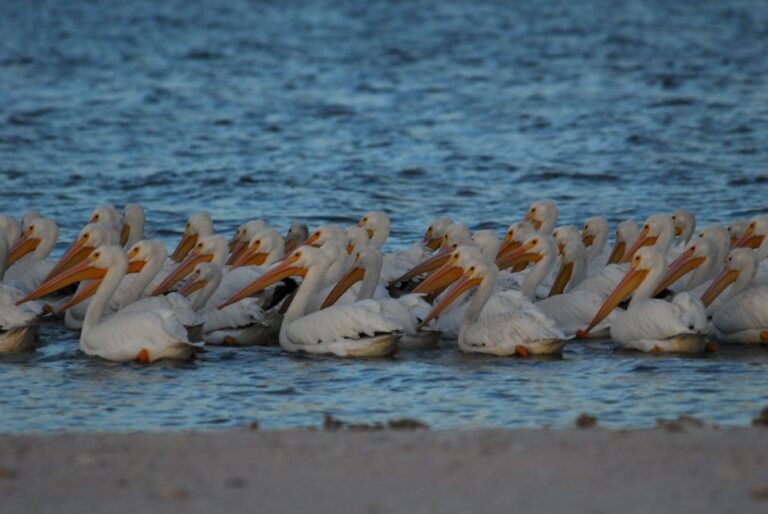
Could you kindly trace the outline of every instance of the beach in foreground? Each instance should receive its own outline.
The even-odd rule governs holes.
[[[424,512],[539,512],[753,512],[768,508],[768,428],[723,429],[675,425],[664,428],[623,431],[596,429],[549,430],[537,429],[462,431],[270,431],[246,430],[175,433],[65,433],[54,435],[0,435],[0,493],[4,512],[40,512],[81,513],[86,504],[92,512],[310,512],[360,512],[371,513]]]

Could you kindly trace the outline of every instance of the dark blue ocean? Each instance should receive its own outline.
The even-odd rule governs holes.
[[[562,223],[581,223],[588,215],[603,214],[612,222],[679,207],[693,209],[701,226],[766,212],[768,181],[768,2],[760,1],[409,1],[171,1],[0,0],[0,212],[17,215],[34,208],[61,223],[60,253],[100,203],[140,202],[148,209],[148,233],[174,245],[189,212],[209,210],[219,231],[228,233],[243,220],[261,217],[284,230],[290,221],[349,223],[371,208],[387,210],[394,224],[388,248],[400,248],[419,236],[434,217],[445,214],[474,228],[502,229],[521,218],[529,202],[547,196],[559,202]],[[0,358],[0,432],[71,430],[148,430],[233,427],[256,420],[270,428],[319,425],[325,412],[354,423],[413,416],[439,428],[570,426],[581,411],[593,413],[608,427],[648,426],[685,413],[722,425],[745,425],[768,401],[768,350],[724,351],[698,359],[614,352],[609,343],[573,344],[558,361],[464,357],[451,347],[378,362],[289,356],[275,348],[211,351],[194,364],[116,365],[86,358],[77,350],[77,335],[53,324],[44,326],[41,347],[35,354]]]

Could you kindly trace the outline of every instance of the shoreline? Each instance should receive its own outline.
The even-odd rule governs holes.
[[[241,429],[193,432],[166,432],[64,433],[29,435],[0,435],[0,494],[8,512],[82,512],[84,505],[96,512],[123,512],[139,509],[155,512],[205,512],[248,509],[263,512],[496,512],[512,509],[523,512],[741,512],[768,507],[768,428],[762,427],[721,429],[679,421],[658,428],[622,430],[598,428],[584,429],[398,430],[257,430]]]

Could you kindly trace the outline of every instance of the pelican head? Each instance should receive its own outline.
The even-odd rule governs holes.
[[[227,241],[223,236],[217,235],[212,235],[200,238],[193,248],[189,252],[187,256],[161,284],[157,286],[151,294],[154,296],[166,293],[178,282],[185,277],[193,270],[195,265],[201,262],[213,262],[223,266],[225,262],[228,250]]]
[[[634,220],[629,219],[621,222],[617,225],[616,234],[616,240],[608,260],[606,264],[617,264],[623,260],[626,250],[634,245],[639,236],[639,230]]]
[[[356,225],[365,229],[371,244],[380,249],[389,236],[390,230],[390,221],[386,213],[382,211],[370,211],[363,215]]]
[[[723,270],[719,276],[714,279],[710,286],[704,293],[701,298],[705,306],[709,306],[729,285],[734,284],[730,294],[732,296],[744,290],[752,281],[757,274],[758,266],[758,260],[756,254],[748,248],[734,248],[728,255],[725,261]]]
[[[754,249],[760,249],[763,245],[765,238],[768,233],[768,215],[761,215],[752,219],[743,233],[741,237],[737,242],[735,246],[738,247],[746,247]]]
[[[525,238],[536,231],[531,223],[527,222],[518,222],[509,226],[502,241],[499,251],[496,257],[498,259],[508,252],[520,246],[520,245]]]
[[[185,225],[181,240],[179,242],[171,257],[176,262],[181,262],[200,239],[214,234],[213,223],[210,216],[207,212],[202,212],[191,215],[188,219]]]
[[[447,227],[453,224],[453,221],[449,218],[438,218],[432,222],[426,231],[422,239],[423,244],[433,251],[438,249],[442,243],[443,236]]]
[[[10,249],[7,265],[9,267],[27,255],[32,254],[38,259],[43,259],[47,257],[53,249],[58,238],[59,232],[57,224],[53,220],[46,218],[38,218],[32,222],[25,232],[24,231]]]
[[[424,327],[467,291],[489,281],[495,282],[498,274],[498,270],[494,264],[488,262],[481,258],[467,261],[459,269],[459,275],[452,286],[419,325],[420,328]]]
[[[696,226],[696,219],[693,213],[685,209],[678,209],[670,215],[674,226],[674,235],[679,238],[679,240],[685,243],[689,242]]]
[[[86,259],[92,252],[96,248],[103,245],[110,245],[116,243],[112,229],[105,224],[99,223],[89,223],[83,227],[78,235],[77,239],[72,243],[48,274],[44,280],[48,280]]]
[[[129,247],[144,237],[145,215],[145,210],[140,204],[134,203],[130,203],[125,205],[123,212],[123,219],[120,238],[120,244]]]
[[[656,214],[648,217],[643,225],[642,229],[635,243],[626,254],[621,262],[630,262],[637,250],[643,247],[652,246],[659,248],[662,252],[666,252],[672,241],[674,232],[674,225],[670,215],[664,214]]]
[[[237,261],[233,263],[233,267],[248,266],[259,266],[272,264],[283,257],[285,244],[283,239],[277,230],[270,227],[255,234],[246,247],[241,253]]]
[[[304,242],[309,236],[309,231],[307,225],[297,222],[293,222],[290,226],[286,234],[284,242],[286,254],[291,252],[298,246]]]
[[[549,199],[544,199],[535,202],[531,205],[523,221],[531,222],[535,230],[545,234],[550,234],[557,223],[558,217],[558,210],[554,201]]]
[[[19,304],[40,298],[75,283],[87,280],[102,280],[109,269],[116,268],[122,275],[126,272],[128,265],[128,260],[123,249],[118,246],[103,246],[93,250],[86,259],[59,275],[42,283],[39,287],[17,302]]]

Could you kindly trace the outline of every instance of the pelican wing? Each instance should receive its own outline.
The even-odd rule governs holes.
[[[558,295],[536,302],[536,306],[542,310],[548,317],[552,319],[563,332],[569,335],[575,335],[577,331],[587,326],[601,307],[603,299],[595,293],[583,291]],[[594,331],[599,331],[604,327],[612,324],[618,314],[614,311],[596,327]]]
[[[207,309],[199,315],[200,322],[204,323],[204,332],[207,333],[217,330],[242,328],[259,323],[266,324],[266,314],[259,305],[258,299],[254,298],[247,298],[221,309],[215,308]]]
[[[119,312],[81,334],[80,348],[87,354],[97,356],[110,360],[121,361],[134,360],[142,350],[148,350],[151,361],[159,358],[176,356],[180,352],[189,352],[192,345],[187,338],[187,330],[173,311],[161,310],[150,311]]]
[[[164,296],[157,296],[147,297],[137,301],[123,308],[120,313],[161,310],[168,310],[173,311],[181,323],[185,326],[192,326],[200,323],[194,311],[191,309],[189,300],[183,296],[176,293],[171,293]]]
[[[481,321],[493,316],[515,311],[530,310],[534,310],[538,314],[542,314],[540,310],[528,299],[519,291],[512,290],[502,291],[491,296],[481,312],[480,317]],[[442,337],[449,339],[457,339],[459,331],[468,303],[466,302],[456,308],[446,312],[440,316],[436,323],[437,327],[442,333]]]
[[[3,279],[6,284],[16,288],[26,293],[30,292],[37,288],[56,264],[54,262],[46,259],[40,260],[24,260],[16,263],[7,270]]]
[[[598,271],[573,287],[569,292],[591,292],[603,299],[607,298],[613,291],[623,278],[628,269],[628,264],[612,264],[603,267]]]
[[[513,348],[518,345],[548,341],[566,339],[566,335],[556,327],[554,322],[543,314],[539,309],[534,309],[512,311],[490,316],[468,327],[464,334],[464,345],[479,347],[489,346]]]
[[[402,331],[404,327],[397,320],[386,317],[383,307],[377,300],[362,300],[349,305],[333,306],[313,313],[293,321],[282,327],[287,337],[296,344],[309,345],[321,343],[329,343],[341,340],[359,339],[380,334]]]
[[[36,301],[28,302],[16,307],[15,302],[23,298],[24,294],[17,289],[4,284],[0,284],[0,331],[5,331],[27,325],[32,322],[35,318],[41,315],[43,310],[41,303]]]
[[[732,333],[756,329],[763,330],[768,329],[768,288],[763,287],[749,289],[737,295],[726,302],[714,312],[712,322],[719,332],[726,333]]]
[[[380,277],[380,283],[387,284],[391,281],[401,276],[413,268],[425,259],[430,256],[430,252],[419,242],[413,244],[405,250],[383,255],[382,271]]]
[[[611,326],[611,337],[619,342],[666,340],[684,334],[696,334],[703,333],[706,329],[706,312],[700,300],[687,293],[681,293],[675,297],[671,303],[661,300],[646,300],[634,305],[616,319]]]

